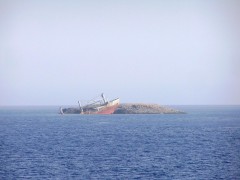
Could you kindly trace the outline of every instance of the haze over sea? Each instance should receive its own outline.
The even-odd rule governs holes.
[[[240,179],[240,106],[177,106],[178,109],[186,111],[188,114],[170,115],[61,115],[57,114],[58,107],[0,107],[0,179],[122,179],[234,179]]]
[[[16,0],[0,0],[0,106],[31,105],[53,105],[76,104],[78,100],[87,100],[103,92],[110,98],[120,98],[121,102],[133,102],[184,105],[240,105],[240,99],[240,60],[240,0],[213,0],[209,1],[199,0],[123,0],[119,1],[99,0],[78,1],[72,0],[66,1],[62,0],[38,1],[26,0],[22,1]]]

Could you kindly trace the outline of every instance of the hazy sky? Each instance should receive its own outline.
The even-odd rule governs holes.
[[[164,104],[240,104],[240,0],[126,0],[87,0],[83,1],[13,0],[0,0],[0,105],[53,105],[76,104],[78,100],[91,98],[103,92],[110,98],[120,97],[122,102],[144,102]]]

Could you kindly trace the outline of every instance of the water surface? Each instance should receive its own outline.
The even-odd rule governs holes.
[[[178,109],[186,111],[188,114],[170,115],[62,115],[57,114],[58,107],[0,107],[0,179],[139,179],[240,179],[240,106],[179,106]]]

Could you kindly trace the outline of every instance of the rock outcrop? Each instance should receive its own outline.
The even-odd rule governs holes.
[[[167,107],[158,105],[159,104],[144,104],[140,103],[136,104],[130,103],[132,104],[128,103],[130,104],[120,104],[119,106],[114,113],[115,114],[180,114],[184,113],[184,112]]]
[[[71,107],[72,108],[66,108],[62,109],[62,113],[65,114],[80,114],[80,109],[79,108],[75,108]]]

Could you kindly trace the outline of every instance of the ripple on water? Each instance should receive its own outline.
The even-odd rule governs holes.
[[[0,111],[0,175],[1,179],[15,179],[19,178],[26,179],[132,179],[136,178],[149,179],[240,179],[240,130],[239,132],[240,123],[239,109],[234,110],[228,109],[223,113],[216,108],[212,111],[201,109],[188,114],[174,115],[124,115],[102,116],[86,116],[74,115],[65,116],[55,115],[50,111],[21,113],[21,117],[16,114],[20,112],[9,109],[9,113]]]

